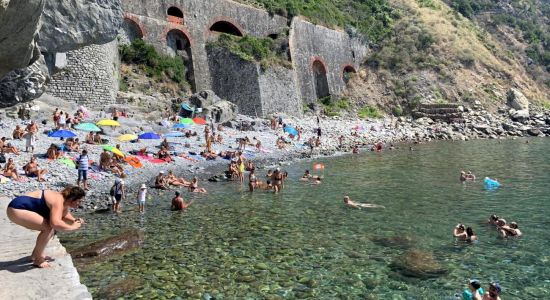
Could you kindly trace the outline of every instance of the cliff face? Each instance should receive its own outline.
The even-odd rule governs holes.
[[[30,0],[26,1],[2,0],[0,4],[0,79],[0,107],[6,107],[37,98],[44,92],[44,85],[49,79],[50,75],[46,66],[44,58],[41,53],[47,53],[53,56],[57,53],[78,49],[91,44],[103,44],[113,40],[116,36],[122,23],[122,9],[120,0]]]

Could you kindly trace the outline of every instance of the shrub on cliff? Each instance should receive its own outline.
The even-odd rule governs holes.
[[[186,70],[182,59],[178,57],[171,57],[158,54],[152,45],[146,43],[141,39],[137,39],[128,45],[121,45],[119,49],[122,63],[133,64],[141,66],[149,76],[160,78],[165,76],[177,83],[186,83],[185,76]]]
[[[286,67],[291,67],[291,65],[285,57],[285,53],[282,53],[277,47],[277,42],[270,38],[261,38],[250,36],[239,37],[223,33],[219,37],[217,41],[209,44],[210,47],[215,46],[226,48],[233,54],[246,61],[253,61],[261,63],[262,67],[266,68],[272,65],[280,65]]]

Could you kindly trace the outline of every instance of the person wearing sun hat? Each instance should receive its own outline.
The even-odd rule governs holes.
[[[155,188],[161,189],[165,190],[168,189],[168,184],[166,180],[165,172],[163,171],[159,171],[159,174],[156,176],[155,181]]]
[[[486,292],[483,296],[482,300],[501,300],[500,296],[499,296],[501,292],[501,287],[499,283],[497,282],[493,282],[489,284],[488,292]]]
[[[139,212],[143,213],[144,211],[145,202],[146,200],[147,188],[146,184],[142,184],[137,194],[137,198],[139,207]]]

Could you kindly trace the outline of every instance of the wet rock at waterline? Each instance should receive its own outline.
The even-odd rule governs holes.
[[[135,291],[143,287],[144,281],[142,278],[132,277],[127,277],[129,278],[124,278],[113,282],[101,289],[97,294],[97,298],[102,299],[116,299],[120,297],[124,297],[126,295],[131,294]]]
[[[420,278],[422,279],[427,278],[431,278],[445,275],[448,271],[439,264],[432,253],[421,251],[423,250],[413,249],[404,253],[393,261],[390,266],[393,271],[398,272],[401,276]]]
[[[387,237],[382,236],[378,237],[374,237],[372,240],[374,243],[381,246],[394,248],[401,249],[408,249],[414,246],[414,240],[412,237],[408,236],[393,236]]]
[[[141,246],[144,240],[144,235],[142,231],[136,230],[125,232],[119,235],[95,242],[91,244],[81,247],[70,252],[73,259],[81,259],[103,257],[122,252],[128,251]]]

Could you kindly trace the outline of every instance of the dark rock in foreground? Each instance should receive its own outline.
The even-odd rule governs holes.
[[[144,240],[144,235],[142,231],[136,230],[132,230],[123,233],[119,235],[102,240],[93,243],[74,250],[70,253],[73,259],[80,259],[104,257],[117,253],[128,251],[141,246]]]

